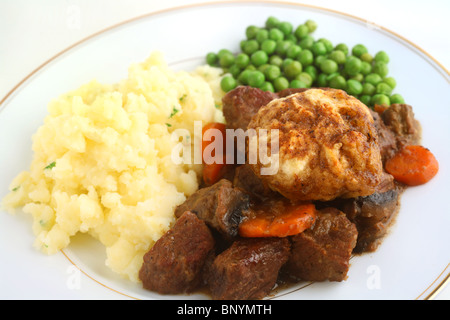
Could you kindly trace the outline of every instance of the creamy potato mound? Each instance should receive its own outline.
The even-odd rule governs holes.
[[[53,254],[69,245],[71,237],[79,232],[88,233],[105,245],[107,256],[106,265],[116,272],[138,282],[138,273],[144,253],[167,231],[175,220],[174,208],[198,189],[201,165],[174,164],[171,158],[172,148],[179,142],[171,139],[171,132],[178,128],[188,129],[193,137],[193,120],[200,120],[204,123],[224,120],[218,105],[221,101],[220,70],[204,66],[191,73],[171,71],[160,52],[153,52],[147,60],[130,66],[128,78],[114,85],[106,85],[93,81],[52,101],[48,107],[48,115],[41,126],[33,137],[34,158],[28,171],[20,173],[9,186],[11,191],[2,203],[10,211],[19,207],[34,217],[33,230],[36,235],[35,246],[46,253]]]

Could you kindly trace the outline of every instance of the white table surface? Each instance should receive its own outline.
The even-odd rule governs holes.
[[[195,1],[179,0],[48,0],[2,0],[0,4],[0,100],[31,72],[52,57],[73,44],[99,31],[116,24],[147,13],[195,3],[218,2],[209,0]],[[380,0],[376,1],[344,0],[337,1],[333,0],[289,0],[294,2],[327,8],[359,17],[373,24],[382,26],[402,36],[424,50],[442,65],[447,71],[450,67],[450,38],[448,34],[450,30],[450,0]],[[437,295],[436,299],[450,300],[450,284]]]

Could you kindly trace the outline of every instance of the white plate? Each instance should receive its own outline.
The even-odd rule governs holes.
[[[426,185],[408,189],[402,199],[402,206],[395,225],[377,252],[352,258],[347,282],[300,283],[297,287],[279,290],[273,299],[426,299],[432,297],[449,277],[450,239],[450,206],[447,183],[450,179],[450,106],[446,97],[449,87],[449,75],[442,67],[421,49],[389,31],[354,17],[323,9],[295,4],[242,2],[190,6],[151,14],[106,30],[75,45],[52,59],[27,78],[4,99],[0,107],[0,198],[5,196],[10,182],[18,172],[28,169],[32,157],[31,136],[41,124],[46,114],[47,102],[60,94],[76,88],[94,78],[102,82],[113,83],[125,77],[129,64],[144,60],[152,50],[161,50],[170,64],[175,68],[187,69],[203,62],[206,52],[227,48],[237,51],[245,29],[250,24],[263,25],[268,16],[274,16],[297,25],[309,19],[315,20],[319,26],[314,34],[315,38],[326,37],[335,44],[343,42],[350,46],[359,43],[364,43],[372,54],[384,49],[391,58],[390,73],[397,81],[398,85],[395,91],[403,95],[407,103],[413,105],[416,116],[423,126],[423,145],[431,149],[440,163],[440,173]],[[186,296],[162,296],[143,290],[139,285],[121,279],[104,266],[105,252],[100,244],[86,236],[76,236],[68,248],[53,256],[45,256],[32,248],[31,218],[23,213],[13,216],[0,212],[0,298],[111,299],[205,299],[209,297],[201,294]]]

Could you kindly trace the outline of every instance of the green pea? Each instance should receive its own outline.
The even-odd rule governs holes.
[[[243,43],[242,46],[242,51],[247,54],[250,55],[256,51],[259,50],[259,43],[254,39],[250,40],[248,40]]]
[[[356,80],[350,79],[347,82],[347,87],[346,89],[348,94],[355,96],[357,96],[362,93],[363,89],[362,83]]]
[[[277,41],[277,44],[275,52],[279,55],[282,56],[286,56],[287,50],[293,45],[292,42],[284,40],[280,40],[282,41]]]
[[[234,64],[228,68],[228,73],[229,73],[235,78],[237,78],[240,73],[241,73],[241,69],[235,64]]]
[[[295,80],[298,80],[305,84],[306,87],[311,87],[313,82],[313,78],[312,77],[309,73],[305,72],[301,72],[300,74],[295,77]]]
[[[360,59],[364,62],[366,62],[371,63],[373,60],[373,58],[371,54],[367,52],[363,53],[360,57]]]
[[[300,80],[295,79],[291,81],[289,85],[290,88],[307,88],[307,85]]]
[[[398,94],[393,94],[390,98],[391,105],[392,104],[404,104],[405,102],[404,98],[401,96],[403,95],[401,95],[397,93]]]
[[[248,76],[248,84],[253,87],[259,88],[265,81],[265,77],[263,73],[259,71],[251,71]]]
[[[335,50],[338,50],[344,52],[345,55],[348,55],[349,49],[347,45],[343,43],[339,43],[341,44],[336,45]]]
[[[327,60],[327,57],[322,55],[323,56],[316,56],[314,61],[314,65],[320,69],[321,67],[321,63],[326,60]]]
[[[369,106],[370,105],[371,97],[370,95],[361,95],[359,98],[359,100],[367,106]]]
[[[333,60],[338,64],[340,65],[345,63],[346,61],[346,56],[344,52],[339,50],[335,50],[331,52],[328,57]]]
[[[220,84],[221,88],[224,92],[229,92],[229,91],[234,89],[237,85],[237,81],[231,76],[224,76],[221,80]]]
[[[361,73],[359,73],[355,75],[350,78],[350,79],[355,80],[359,82],[363,82],[364,78],[364,75]]]
[[[314,42],[314,38],[308,35],[306,36],[300,40],[299,44],[302,49],[310,49],[313,45],[315,41]]]
[[[285,89],[289,88],[289,81],[284,77],[279,77],[273,81],[273,84],[276,92],[278,92]]]
[[[388,72],[388,67],[386,63],[381,61],[375,61],[374,65],[372,69],[372,73],[373,72],[380,75],[383,78],[387,76]]]
[[[289,47],[286,52],[286,56],[289,58],[295,59],[302,50],[300,46],[294,44]]]
[[[309,65],[305,67],[304,71],[310,75],[312,79],[313,83],[317,78],[318,76],[318,72],[316,68],[312,65]],[[312,86],[312,83],[311,84]]]
[[[366,61],[362,61],[361,66],[361,71],[360,69],[361,74],[366,75],[370,73],[371,73],[372,69],[372,65],[368,62]]]
[[[236,67],[237,65],[240,69],[244,69],[250,62],[250,59],[248,55],[244,53],[239,53],[236,57],[235,61]]]
[[[363,84],[362,95],[367,95],[371,96],[375,94],[376,90],[376,86],[370,83],[366,82]]]
[[[344,66],[345,71],[347,75],[351,76],[355,75],[361,71],[361,65],[362,63],[360,59],[356,57],[352,56],[348,58]]]
[[[338,71],[338,64],[333,60],[329,59],[325,59],[322,63],[321,61],[320,67],[321,71],[327,74],[331,74]]]
[[[316,83],[317,81],[317,86],[320,87],[328,87],[328,84],[327,75],[323,73],[322,73],[318,75],[317,79]]]
[[[294,33],[298,40],[305,38],[310,33],[310,29],[309,28],[306,24],[301,24],[303,25],[299,25],[294,32]]]
[[[271,55],[269,59],[269,63],[272,65],[277,65],[275,66],[281,67],[283,63],[283,59],[280,56],[276,55]]]
[[[273,28],[269,30],[269,38],[276,41],[283,40],[284,40],[284,33],[279,29],[277,28]]]
[[[268,17],[265,23],[266,28],[268,28],[269,29],[279,27],[277,26],[281,23],[280,22],[276,17],[272,16]]]
[[[261,50],[258,50],[251,55],[250,59],[251,63],[257,67],[267,63],[269,58],[268,57],[267,53]]]
[[[253,70],[246,69],[241,72],[237,79],[241,84],[248,85],[248,80],[249,76],[252,71]]]
[[[206,55],[206,60],[207,64],[211,66],[215,66],[217,64],[218,60],[218,55],[213,52],[211,52]]]
[[[279,67],[275,65],[270,65],[269,67],[265,69],[264,74],[267,80],[272,81],[279,77],[281,75],[281,71]]]
[[[383,82],[385,82],[387,84],[393,89],[396,87],[396,80],[392,77],[388,77],[384,79]]]
[[[267,81],[265,81],[260,87],[260,89],[264,91],[275,92],[273,85],[273,84]]]
[[[333,51],[333,45],[331,41],[327,39],[323,38],[321,38],[317,41],[324,44],[326,49],[326,52],[329,53],[332,51]]]
[[[257,70],[263,72],[261,73],[265,73],[265,70],[269,68],[271,65],[267,63],[259,66],[258,66]]]
[[[290,58],[286,58],[285,60],[284,58],[282,65],[281,64],[281,69],[283,69],[293,61],[294,60]]]
[[[283,32],[285,36],[289,35],[292,32],[293,28],[293,27],[291,23],[287,22],[284,21],[284,22],[279,23],[278,28]]]
[[[265,40],[269,38],[269,31],[266,29],[261,29],[259,30],[258,30],[255,37],[258,42],[261,43]]]
[[[365,81],[366,83],[370,83],[375,86],[382,81],[382,79],[380,75],[375,73],[371,73],[365,76]]]
[[[317,28],[317,23],[315,21],[311,20],[307,20],[305,23],[305,24],[308,28],[309,29],[309,33],[310,33],[314,32]]]
[[[265,39],[261,44],[261,49],[269,55],[270,55],[275,52],[276,48],[276,41],[275,41],[271,39]]]
[[[327,53],[327,50],[324,43],[320,42],[315,42],[311,48],[311,50],[315,56],[324,55]]]
[[[303,66],[307,66],[311,65],[314,61],[314,56],[312,52],[308,49],[304,49],[298,54],[296,58],[302,65]]]
[[[329,80],[328,85],[332,88],[336,89],[340,89],[345,90],[347,85],[347,83],[344,77],[340,75],[337,75],[335,76]]]
[[[356,44],[352,49],[352,55],[354,55],[356,57],[360,58],[362,54],[367,53],[368,51],[368,50],[365,46],[361,44]]]
[[[224,55],[229,55],[233,53],[230,50],[226,49],[222,49],[218,51],[217,55],[219,59]]]
[[[293,61],[286,65],[283,69],[283,71],[285,75],[288,79],[292,79],[302,72],[302,66],[300,62],[296,60],[293,60]]]
[[[249,40],[251,39],[255,39],[256,37],[256,35],[260,29],[256,26],[248,26],[245,30],[245,35]]]
[[[385,51],[380,51],[375,55],[374,59],[376,62],[381,61],[379,62],[383,62],[387,64],[389,61],[390,60],[389,57]]]
[[[296,43],[298,40],[294,34],[292,33],[290,34],[289,34],[285,36],[285,40],[288,40],[294,42],[292,43]]]
[[[391,95],[392,91],[392,88],[387,84],[383,82],[381,82],[376,85],[376,93],[379,94],[383,94],[388,96]]]
[[[220,56],[219,57],[219,65],[223,68],[227,68],[234,64],[235,60],[235,58],[233,54],[231,53],[224,53]]]
[[[376,95],[372,96],[370,103],[372,106],[375,105],[382,105],[389,106],[390,104],[390,99],[387,95],[383,94],[374,94]]]

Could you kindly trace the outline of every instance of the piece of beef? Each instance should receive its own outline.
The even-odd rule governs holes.
[[[226,250],[216,257],[211,267],[208,278],[208,284],[212,298],[219,300],[239,300],[260,299],[266,296],[273,288],[277,280],[280,268],[288,260],[290,249],[289,241],[285,238],[242,238],[237,240]]]
[[[383,112],[381,116],[386,126],[390,128],[396,136],[397,138],[402,140],[401,143],[406,144],[419,144],[421,139],[421,127],[419,122],[415,118],[413,110],[411,106],[406,104],[393,104]]]
[[[372,252],[376,250],[382,239],[386,234],[398,211],[400,203],[400,198],[403,188],[398,186],[388,191],[381,193],[375,193],[368,196],[342,200],[339,209],[346,213],[347,217],[356,225],[358,232],[358,237],[357,244],[354,250],[355,253]]]
[[[215,243],[212,235],[207,225],[193,213],[185,211],[175,223],[172,228],[163,235],[144,256],[143,264],[139,272],[139,278],[142,282],[144,288],[153,291],[163,294],[175,294],[191,292],[204,284],[203,273],[203,269],[206,263],[214,258],[214,249]]]
[[[249,193],[252,197],[257,199],[262,200],[266,198],[274,196],[276,192],[272,190],[265,184],[262,181],[253,171],[250,165],[245,164],[236,168],[234,177],[233,182],[234,186],[243,190]]]
[[[245,131],[247,130],[247,126],[253,115],[257,113],[259,109],[277,97],[276,94],[248,86],[240,86],[228,92],[222,99],[223,105],[223,112],[228,128],[235,129],[241,129]]]
[[[380,152],[383,164],[397,152],[397,142],[396,137],[393,131],[386,126],[378,112],[376,112],[371,109],[369,109],[374,119],[374,125],[376,129],[378,136],[378,143],[380,148]]]
[[[331,207],[318,210],[315,224],[309,229],[297,235],[291,237],[292,246],[290,258],[283,268],[283,273],[289,277],[296,280],[313,281],[341,281],[346,279],[349,266],[349,262],[354,246],[355,248],[358,233],[355,225],[348,219],[344,213],[334,208]]]
[[[421,138],[421,128],[420,123],[416,120],[411,106],[404,104],[393,104],[379,115],[377,112],[371,111],[378,134],[381,154],[383,163],[384,163],[393,156],[406,145],[420,144]]]
[[[226,179],[221,179],[220,181],[211,186],[197,190],[195,193],[188,197],[186,201],[175,209],[175,215],[179,217],[186,211],[190,211],[194,213],[209,226],[215,229],[227,238],[232,238],[238,235],[238,227],[242,218],[243,212],[249,208],[250,202],[250,198],[248,194],[240,189],[233,187],[232,182]]]

